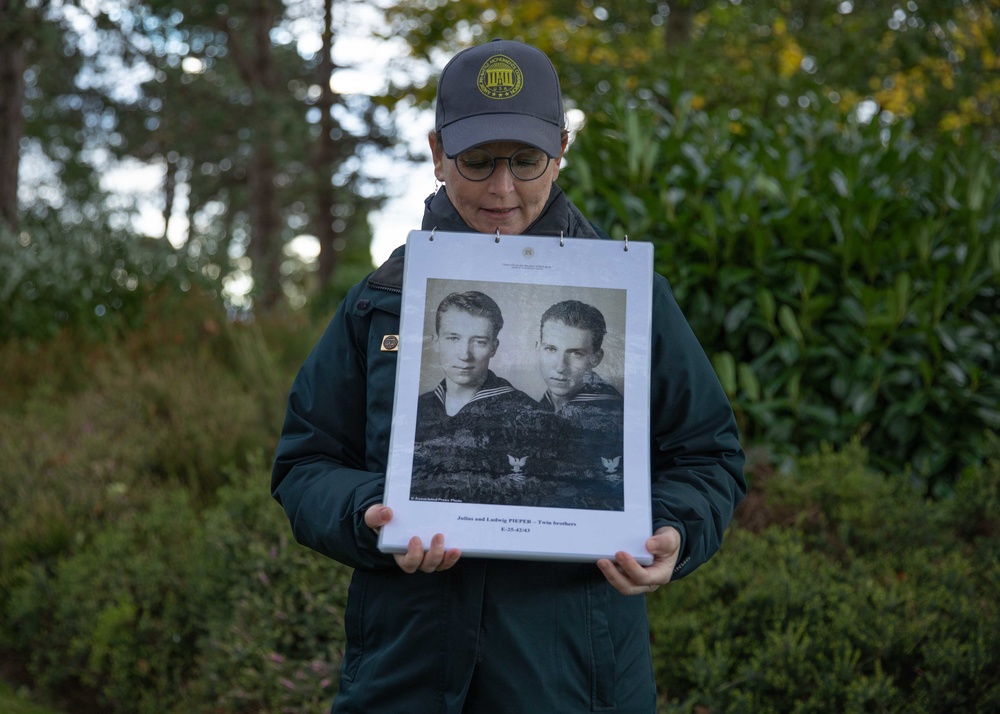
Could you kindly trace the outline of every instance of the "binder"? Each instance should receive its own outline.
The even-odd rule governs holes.
[[[393,419],[384,502],[394,510],[393,520],[379,531],[379,549],[401,554],[414,534],[427,546],[434,534],[443,533],[446,548],[458,547],[469,557],[593,562],[625,550],[643,564],[653,562],[644,544],[651,535],[649,401],[650,348],[653,248],[651,242],[598,240],[561,236],[464,234],[433,231],[411,231],[406,242],[400,335],[382,338],[397,355]],[[595,339],[600,321],[606,333]]]

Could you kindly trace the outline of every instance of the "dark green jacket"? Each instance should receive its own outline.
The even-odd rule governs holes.
[[[376,535],[364,525],[364,511],[382,500],[390,433],[397,353],[380,351],[382,337],[399,333],[403,248],[397,249],[381,267],[350,291],[295,380],[273,469],[271,491],[287,512],[296,540],[355,569],[345,616],[347,645],[334,712],[512,712],[654,712],[655,692],[644,598],[622,596],[609,585],[595,565],[464,558],[446,572],[405,574],[376,547]],[[683,545],[674,578],[685,576],[717,552],[734,509],[744,495],[743,456],[732,411],[711,366],[682,315],[665,279],[655,276],[653,302],[650,448],[653,530],[669,524],[680,530]],[[556,186],[547,208],[527,233],[600,237]],[[429,200],[423,228],[468,232],[442,190]]]

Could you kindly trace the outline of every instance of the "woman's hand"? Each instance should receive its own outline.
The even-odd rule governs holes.
[[[645,543],[648,552],[653,555],[653,563],[647,566],[640,565],[631,554],[623,552],[616,553],[614,560],[606,559],[597,560],[597,564],[609,583],[623,594],[630,595],[652,592],[670,581],[678,558],[681,545],[681,537],[678,530],[670,526],[666,526],[657,530]]]
[[[433,536],[429,547],[425,552],[421,540],[418,536],[414,536],[409,540],[406,553],[393,555],[395,561],[404,572],[413,573],[419,570],[427,573],[446,570],[455,565],[461,555],[461,551],[457,549],[444,549],[444,536],[440,533]],[[391,508],[380,504],[374,504],[365,513],[365,524],[378,533],[384,525],[390,522],[393,514]]]

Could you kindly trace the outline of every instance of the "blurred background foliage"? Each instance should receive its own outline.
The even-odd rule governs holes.
[[[398,126],[412,107],[430,107],[435,72],[455,49],[495,37],[524,39],[549,52],[560,73],[575,129],[560,182],[585,213],[617,239],[648,240],[732,401],[749,450],[751,491],[722,553],[696,575],[649,598],[662,712],[991,711],[1000,708],[997,593],[1000,587],[1000,155],[1000,2],[729,1],[519,2],[261,0],[250,5],[122,0],[17,0],[0,4],[0,676],[71,712],[301,712],[325,709],[337,685],[347,570],[295,545],[265,486],[288,385],[347,287],[371,269],[369,218],[393,189],[368,168],[387,156],[398,163],[413,157]],[[337,93],[331,49],[347,37],[346,9],[383,12],[385,47],[400,53],[384,92]],[[152,169],[158,178],[156,230],[149,236],[149,208],[120,190],[132,172]],[[303,233],[317,237],[318,258],[294,249]]]
[[[612,89],[623,89],[650,97],[670,108],[683,91],[692,91],[695,109],[717,109],[764,118],[782,114],[785,108],[810,102],[831,103],[850,109],[866,98],[874,102],[886,122],[909,117],[922,134],[977,126],[995,139],[1000,122],[1000,8],[995,0],[885,3],[874,0],[826,0],[747,2],[728,0],[623,0],[612,5],[588,0],[555,0],[497,4],[481,0],[454,2],[412,0],[395,3],[388,11],[392,35],[402,34],[419,57],[431,58],[443,48],[454,49],[470,40],[520,37],[550,53],[569,101],[587,113],[602,106]],[[432,84],[396,88],[427,99],[433,96]]]
[[[799,453],[814,453],[824,442],[843,444],[859,436],[880,468],[907,472],[933,492],[945,491],[964,466],[982,462],[988,433],[1000,429],[1000,166],[995,148],[972,135],[917,138],[909,124],[860,123],[827,107],[796,109],[770,121],[692,110],[688,93],[672,113],[657,103],[626,97],[591,114],[561,177],[570,196],[589,217],[618,237],[655,238],[657,269],[668,279],[729,394],[745,437]]]
[[[323,249],[313,271],[324,286],[334,281],[340,262],[368,261],[368,215],[384,192],[373,175],[362,170],[363,161],[392,144],[393,122],[389,112],[364,95],[338,95],[332,90],[333,2],[265,0],[252,4],[14,0],[0,8],[0,194],[0,215],[25,252],[37,253],[36,240],[62,249],[64,243],[82,243],[86,234],[117,234],[120,240],[135,241],[140,207],[113,189],[143,167],[159,175],[157,238],[175,235],[170,224],[182,224],[176,265],[223,285],[234,279],[240,286],[251,280],[257,307],[268,308],[287,295],[300,296],[303,270],[285,248],[296,235],[311,234]],[[107,241],[96,238],[87,248],[98,265],[115,263],[103,250]],[[248,308],[252,303],[239,297],[237,307]]]

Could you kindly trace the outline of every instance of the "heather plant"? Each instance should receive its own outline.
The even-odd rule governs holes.
[[[62,714],[59,710],[40,702],[34,700],[31,693],[22,688],[17,690],[0,681],[0,706],[6,714]]]
[[[62,325],[54,329],[51,337],[24,335],[0,339],[0,410],[17,412],[35,395],[42,394],[57,401],[91,388],[96,371],[113,369],[119,365],[143,365],[154,370],[157,365],[185,359],[224,366],[252,387],[258,387],[260,374],[245,369],[244,353],[259,348],[258,329],[254,324],[231,322],[223,305],[213,293],[198,289],[182,290],[161,286],[145,294],[136,302],[132,323],[127,325],[108,320],[101,330],[91,330],[77,324]],[[283,355],[289,352],[304,354],[300,333],[310,334],[302,319],[282,315],[282,323],[273,322],[273,344],[267,345],[268,351]]]
[[[326,710],[336,691],[344,646],[343,617],[351,569],[296,544],[291,538],[285,514],[260,484],[266,481],[266,464],[258,462],[257,467],[224,489],[215,508],[206,516],[206,545],[221,554],[227,564],[226,609],[205,623],[206,633],[199,651],[197,676],[190,683],[190,695],[205,712],[232,711],[316,712]]]
[[[202,547],[198,518],[182,491],[164,491],[147,511],[135,511],[97,534],[92,541],[47,570],[38,566],[22,568],[12,587],[8,618],[35,680],[51,691],[74,686],[90,692],[103,709],[113,712],[161,712],[176,699],[190,673],[204,618],[212,609],[226,606],[219,595],[221,561],[216,553]]]
[[[266,462],[256,457],[250,469],[229,472],[229,485],[221,489],[213,507],[196,510],[182,490],[161,489],[146,509],[135,509],[49,568],[22,564],[8,581],[11,591],[6,617],[7,646],[20,648],[37,683],[52,691],[71,687],[109,712],[273,711],[306,712],[319,710],[335,693],[343,644],[343,614],[350,570],[291,542],[284,513],[260,484],[266,482]]]
[[[132,507],[143,505],[155,484],[183,484],[195,500],[211,501],[227,467],[246,463],[247,454],[272,447],[280,427],[290,369],[273,361],[272,350],[256,325],[228,324],[221,308],[203,295],[188,293],[152,296],[146,301],[144,322],[139,328],[99,341],[64,328],[52,341],[13,340],[0,346],[0,508],[0,563],[43,558],[73,545]],[[285,333],[275,329],[275,340]]]
[[[585,213],[616,236],[655,242],[657,267],[671,282],[679,302],[710,357],[736,411],[745,439],[796,453],[816,452],[824,441],[843,445],[860,436],[877,465],[888,471],[914,474],[932,488],[948,488],[966,464],[979,463],[987,452],[987,432],[1000,430],[1000,223],[1000,160],[995,148],[973,138],[916,139],[903,124],[863,123],[820,102],[767,119],[696,111],[685,96],[670,113],[648,98],[622,98],[591,114],[568,155],[563,184]]]
[[[146,512],[168,493],[180,487],[197,509],[211,504],[230,467],[249,464],[247,455],[274,448],[289,376],[270,360],[271,352],[254,325],[229,325],[219,318],[218,306],[191,292],[149,298],[144,309],[147,318],[139,328],[101,340],[65,328],[51,341],[12,340],[0,346],[1,383],[0,414],[0,618],[10,626],[0,627],[0,646],[20,651],[23,641],[8,609],[13,592],[24,578],[46,580],[57,563],[88,547],[109,530]]]
[[[976,552],[986,558],[999,556],[995,551],[990,554],[990,545],[995,549],[1000,542],[1000,484],[1000,437],[994,435],[990,437],[990,456],[984,464],[966,470],[957,484],[953,496],[944,503],[949,525],[958,536],[976,546]]]
[[[106,364],[92,374],[89,387],[74,396],[53,395],[44,389],[27,399],[18,414],[0,413],[0,486],[2,515],[0,561],[42,558],[66,548],[130,508],[146,501],[151,485],[183,484],[193,498],[210,499],[221,482],[224,467],[245,462],[247,453],[270,444],[281,422],[263,417],[259,397],[245,390],[234,375],[214,364],[187,359],[152,366],[123,361]]]

